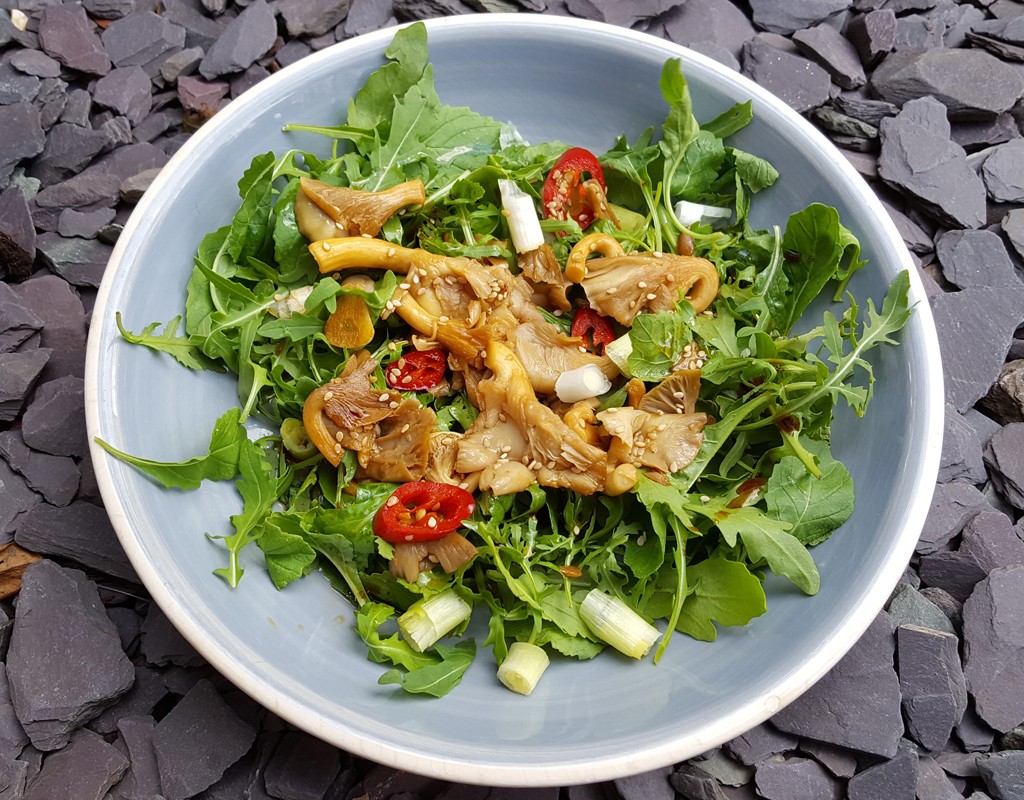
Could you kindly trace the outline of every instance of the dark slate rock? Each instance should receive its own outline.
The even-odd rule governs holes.
[[[45,144],[45,134],[41,124],[40,113],[31,102],[23,101],[8,105],[0,105],[0,130],[4,130],[4,136],[0,138],[0,186],[5,186],[15,166],[24,159],[32,158],[43,151]]]
[[[702,42],[713,42],[724,48],[736,59],[740,58],[743,45],[757,32],[744,13],[728,0],[688,0],[664,16],[664,24],[667,37],[676,43],[691,47]]]
[[[978,582],[994,567],[1024,564],[1024,542],[1014,533],[1010,519],[1003,513],[993,510],[986,510],[975,516],[964,527],[961,544],[957,552],[939,553],[922,557],[919,569],[923,582],[943,588],[958,600],[965,601]]]
[[[1018,751],[1006,751],[979,758],[977,763],[979,771],[991,796],[997,800],[1014,800],[1024,796],[1024,752]]]
[[[342,38],[348,38],[370,32],[387,26],[390,20],[394,19],[392,3],[377,0],[352,0],[350,8],[342,27]]]
[[[135,665],[135,681],[129,691],[94,719],[87,724],[89,728],[101,734],[108,734],[116,732],[122,720],[151,714],[158,703],[166,697],[168,692],[161,675],[155,670],[145,666]]]
[[[86,172],[45,188],[36,195],[32,202],[34,216],[40,213],[51,212],[57,220],[61,211],[68,208],[86,211],[115,206],[118,198],[119,179],[91,167]]]
[[[1024,423],[1010,423],[992,437],[985,451],[985,462],[988,466],[994,484],[1004,498],[1015,508],[1024,510]]]
[[[81,457],[88,448],[84,415],[84,381],[76,376],[67,376],[40,385],[36,390],[34,397],[24,413],[22,432],[25,443],[34,449],[55,455]]]
[[[31,490],[22,476],[12,470],[5,461],[0,461],[0,544],[6,544],[13,541],[13,535],[21,516],[43,501],[41,496]]]
[[[0,48],[13,42],[27,48],[34,48],[38,47],[38,39],[35,33],[30,31],[24,30],[14,24],[10,17],[5,14],[0,14]]]
[[[990,197],[996,202],[1011,203],[1024,202],[1024,139],[1014,139],[996,147],[983,163],[981,170]]]
[[[683,764],[669,776],[669,782],[676,793],[684,798],[698,800],[727,800],[727,797],[717,779],[703,768],[704,761],[697,764]]]
[[[922,125],[916,115],[905,109],[893,119],[885,119],[880,122],[881,146],[879,161],[879,175],[890,185],[916,198],[941,221],[955,227],[980,228],[986,221],[985,188],[981,179],[967,163],[965,150],[949,141],[948,127],[944,135]],[[942,105],[929,97],[906,103],[911,109],[930,106],[942,109]]]
[[[15,291],[19,302],[45,323],[40,335],[40,346],[51,350],[50,359],[43,371],[42,380],[71,373],[78,364],[84,365],[84,347],[86,331],[84,308],[80,297],[66,281],[54,275],[43,274],[32,278],[17,286]]]
[[[922,51],[911,50],[894,53],[885,58],[872,75],[871,85],[880,98],[900,105],[914,98],[930,94],[947,107],[952,118],[973,119],[990,117],[1010,109],[1024,94],[1024,78],[1019,72],[990,54],[980,50],[939,48]]]
[[[912,51],[944,46],[946,27],[945,23],[940,20],[928,19],[920,15],[910,15],[897,18],[894,51]]]
[[[39,41],[43,50],[66,67],[93,75],[105,75],[111,69],[111,61],[98,35],[94,24],[80,5],[69,4],[45,7],[39,14]]]
[[[99,132],[104,136],[104,151],[108,152],[126,145],[132,142],[132,133],[130,120],[122,116],[114,116],[109,112],[104,112],[107,116],[99,125]]]
[[[135,583],[139,581],[118,540],[104,510],[90,503],[77,501],[63,508],[40,505],[19,519],[15,541],[24,548],[44,555],[70,559],[86,567]]]
[[[338,749],[307,734],[298,732],[286,732],[265,769],[264,781],[267,791],[273,796],[290,800],[320,800],[334,781],[342,767],[342,758]]]
[[[568,800],[614,800],[617,796],[617,792],[607,784],[597,783],[582,784],[565,787]],[[469,788],[467,787],[458,787],[453,784],[448,787],[442,794],[450,792],[454,789],[459,788]],[[457,800],[454,796],[451,800]]]
[[[851,163],[860,175],[869,180],[874,180],[878,178],[877,167],[877,160],[875,156],[867,153],[857,152],[850,150],[841,150],[842,155]]]
[[[1003,232],[1007,237],[1019,257],[1024,258],[1024,208],[1019,209],[1011,209],[1003,219],[1001,225]]]
[[[38,95],[41,88],[41,82],[39,77],[28,75],[16,69],[6,61],[0,61],[0,106],[7,105],[34,100]]]
[[[639,774],[614,780],[614,786],[623,800],[675,800],[675,791],[669,781],[671,775],[673,771],[671,767],[665,767]]]
[[[962,412],[983,397],[998,377],[1015,331],[1024,320],[1024,292],[1006,288],[985,288],[977,287],[929,298],[939,337],[945,376],[946,401]]]
[[[960,720],[967,706],[967,690],[958,650],[958,640],[955,635],[912,625],[897,628],[897,648],[902,699],[909,734],[929,751],[940,751],[945,747],[955,726]]]
[[[162,167],[170,160],[166,153],[149,143],[141,142],[120,147],[101,157],[80,176],[82,178],[98,176],[112,176],[117,179],[113,203],[119,199],[121,183],[129,178],[146,170]],[[104,189],[110,185],[105,183]]]
[[[179,109],[170,108],[158,112],[152,113],[133,130],[133,137],[140,142],[152,142],[171,130],[179,130],[183,122],[183,112]]]
[[[679,770],[669,779],[676,790],[685,796],[689,793],[699,795],[702,790],[706,794],[713,791],[710,784],[717,782],[725,786],[740,786],[751,783],[755,771],[750,766],[742,764],[732,758],[720,748],[716,748],[711,754],[705,754],[699,761],[689,762],[694,769],[690,774],[693,783],[705,788],[701,790],[694,788],[690,790],[680,788]]]
[[[395,16],[402,21],[411,21],[449,15],[473,13],[477,10],[462,0],[393,0],[393,8]],[[576,10],[571,13],[593,19],[598,19],[600,13],[594,3],[580,0],[575,5]],[[568,6],[568,0],[561,0],[563,6]]]
[[[816,761],[798,757],[779,761],[768,760],[757,766],[755,778],[758,793],[767,800],[840,800],[843,796],[841,784],[820,765]]]
[[[848,779],[856,773],[858,766],[857,755],[851,751],[824,743],[809,740],[801,742],[800,751],[810,756],[829,771],[833,775],[838,778]]]
[[[231,97],[235,98],[239,96],[250,88],[269,76],[269,72],[266,68],[259,64],[253,64],[243,72],[232,76],[230,83],[231,89]]]
[[[28,743],[29,739],[17,718],[12,701],[9,683],[5,666],[0,662],[0,762],[9,761],[17,757]]]
[[[36,233],[27,200],[22,189],[18,187],[12,186],[0,193],[0,232],[8,236],[30,256],[34,257],[35,251]],[[5,316],[0,313],[0,330],[6,325]]]
[[[796,748],[798,741],[796,737],[778,729],[766,721],[757,726],[746,733],[728,742],[723,746],[726,752],[742,763],[751,766],[756,764],[773,755],[790,751]]]
[[[257,800],[269,800],[270,796],[266,792],[263,785],[263,773],[280,737],[280,733],[263,730],[247,754],[230,766],[216,783],[197,796],[197,800],[236,800],[241,797]],[[341,793],[327,794],[324,800],[345,800],[348,796],[348,791],[355,783],[355,776]]]
[[[191,76],[180,76],[177,83],[178,98],[183,108],[189,111],[205,113],[215,111],[219,108],[222,100],[227,94],[230,85],[223,81],[207,81]]]
[[[135,10],[135,0],[83,0],[83,5],[92,17],[105,20],[114,20],[119,19],[129,14]]]
[[[870,625],[864,635],[830,672],[802,696],[775,716],[772,721],[780,730],[849,748],[887,757],[894,757],[903,728],[898,678],[893,667],[894,637],[889,617],[883,611]]]
[[[51,270],[75,286],[98,287],[112,251],[112,247],[98,240],[63,236],[58,233],[45,233],[38,239],[38,249],[46,257]]]
[[[909,250],[913,253],[924,255],[934,251],[934,242],[924,229],[903,212],[883,199],[882,203],[897,228]]]
[[[810,117],[823,128],[829,131],[845,136],[866,139],[874,139],[878,137],[878,128],[863,121],[841,113],[828,106],[822,106],[813,110]]]
[[[787,35],[825,21],[847,10],[850,5],[850,0],[809,0],[796,4],[782,0],[751,0],[750,4],[753,14],[753,21],[760,29]]]
[[[16,302],[0,300],[0,353],[11,353],[42,329],[43,323],[31,310],[25,308]]]
[[[230,22],[219,39],[210,48],[200,64],[198,72],[208,79],[243,71],[251,65],[272,47],[276,38],[276,26],[274,12],[264,0],[256,0],[238,16]]]
[[[121,649],[117,631],[104,612],[93,583],[77,570],[63,569],[47,559],[29,565],[23,577],[7,664],[12,696],[18,717],[34,745],[43,752],[58,749],[66,744],[72,731],[96,715],[128,690],[134,679],[134,670]]]
[[[185,48],[201,48],[205,53],[213,45],[224,31],[229,21],[227,15],[213,20],[204,10],[199,0],[165,0],[163,4],[163,17],[184,28],[186,32],[185,41]]]
[[[882,119],[892,117],[899,113],[899,107],[885,101],[863,97],[851,92],[842,92],[832,98],[832,104],[842,113],[877,127]]]
[[[946,231],[936,240],[935,247],[936,254],[942,266],[944,275],[948,281],[960,288],[975,286],[1007,286],[1020,288],[1024,286],[1015,271],[1002,239],[994,232],[987,230],[960,231]]]
[[[617,0],[568,0],[567,4],[569,11],[578,16],[625,27],[632,27],[668,12],[682,4],[682,0],[647,0],[647,2],[622,3]],[[400,5],[396,3],[396,12],[400,12]]]
[[[952,625],[958,635],[962,627],[962,602],[956,599],[945,590],[937,587],[925,587],[920,591],[923,597],[940,609]]]
[[[967,410],[964,414],[964,418],[974,429],[983,447],[987,444],[993,434],[997,432],[1001,427],[1001,423],[975,407]],[[1023,417],[1020,421],[1024,421]]]
[[[156,603],[151,602],[144,622],[141,627],[141,651],[147,662],[153,665],[160,666],[174,665],[186,667],[203,665],[204,661],[191,645],[177,630]]]
[[[128,798],[157,798],[161,791],[160,778],[153,741],[153,734],[156,722],[152,716],[139,716],[123,718],[117,727],[128,753],[131,766],[115,789],[116,793]]]
[[[960,480],[979,485],[988,480],[982,456],[982,446],[975,430],[955,409],[947,405],[946,409],[939,477],[939,482],[949,482],[955,480]]]
[[[130,177],[122,182],[120,190],[121,198],[125,203],[133,204],[138,202],[144,194],[150,187],[160,171],[159,169],[150,169]]]
[[[980,753],[991,751],[997,733],[975,712],[973,701],[969,701],[968,708],[956,730],[957,737],[960,741],[966,752]]]
[[[977,764],[979,757],[977,753],[962,753],[954,751],[947,751],[934,756],[936,762],[948,775],[960,777],[981,777]]]
[[[152,104],[151,92],[152,88],[151,82],[145,71],[139,66],[117,67],[97,82],[93,91],[94,102],[99,106],[111,109],[126,117],[133,124],[140,122],[150,111]]]
[[[117,628],[123,650],[130,656],[134,654],[138,640],[142,618],[134,609],[128,606],[107,607],[107,613]],[[135,683],[138,685],[138,675]]]
[[[102,41],[114,65],[118,67],[143,66],[185,45],[185,28],[151,11],[143,11],[131,14],[110,24],[102,33]]]
[[[287,67],[312,53],[313,51],[309,44],[302,40],[296,39],[287,42],[276,52],[274,58],[277,64],[283,67]]]
[[[917,786],[916,790],[918,798],[928,798],[928,800],[960,800],[963,796],[935,760],[929,756],[920,756],[918,762]]]
[[[0,765],[0,800],[20,800],[23,796],[28,775],[29,767],[28,762],[17,760],[8,760]]]
[[[1016,632],[1024,615],[1024,567],[996,568],[978,584],[974,592],[964,605],[965,674],[968,688],[980,717],[997,731],[1007,731],[1024,721],[1024,673],[1018,668],[1024,659],[1024,640]]]
[[[56,506],[66,506],[73,498],[77,491],[80,477],[80,471],[73,459],[41,453],[32,450],[24,443],[19,430],[13,429],[0,433],[0,457],[7,461],[8,465],[23,476],[30,488],[42,494],[48,502]]]
[[[948,48],[963,47],[968,42],[968,38],[974,27],[984,21],[986,17],[985,12],[980,9],[969,4],[950,4],[940,4],[923,15],[928,18],[943,21],[946,31],[943,37],[943,45]]]
[[[768,45],[755,38],[747,42],[743,48],[743,73],[761,86],[776,95],[796,111],[804,113],[823,104],[828,100],[830,81],[828,74],[822,68],[803,57],[784,52]]]
[[[40,157],[31,162],[27,173],[40,179],[44,186],[49,186],[65,180],[75,175],[90,163],[106,146],[106,138],[102,132],[74,124],[61,122],[52,126],[48,134],[45,147]]]
[[[167,84],[174,84],[181,75],[188,75],[196,70],[204,55],[204,50],[200,47],[191,47],[173,54],[164,61],[160,68],[160,75]]]
[[[435,779],[421,776],[383,765],[375,765],[363,777],[353,790],[353,796],[366,795],[368,800],[384,800],[395,794],[402,793],[420,794],[430,796],[437,794],[443,783]]]
[[[1005,363],[1001,368],[999,376],[985,397],[979,401],[979,407],[991,414],[998,424],[1005,424],[1013,422],[1024,422],[1024,360],[1016,359]]]
[[[255,731],[231,710],[208,681],[202,680],[158,723],[153,738],[164,796],[169,800],[186,800],[213,785],[227,769],[247,752],[255,739]]]
[[[26,74],[42,78],[52,78],[59,77],[61,72],[60,63],[39,50],[25,49],[13,53],[8,63],[18,70]]]
[[[940,608],[913,587],[907,586],[896,595],[889,604],[888,613],[895,626],[913,625],[951,634],[957,633],[950,620]]]
[[[33,350],[0,354],[0,421],[10,421],[16,419],[20,413],[25,401],[43,370],[50,356],[50,351],[46,349]]]
[[[826,69],[835,84],[848,89],[856,88],[865,84],[866,77],[856,49],[851,42],[832,26],[825,24],[797,31],[793,36],[793,40],[804,54]]]
[[[57,232],[60,236],[70,238],[76,237],[88,239],[95,239],[99,232],[113,221],[116,213],[113,208],[105,208],[87,212],[82,212],[71,209],[64,209],[59,215]]]
[[[71,735],[69,743],[62,750],[47,757],[39,774],[28,786],[22,800],[51,800],[58,797],[74,798],[78,800],[101,800],[109,789],[118,782],[130,763],[115,747],[107,743],[99,735],[87,730],[78,730]]]
[[[320,36],[335,28],[347,15],[350,5],[350,0],[281,0],[277,6],[289,35],[294,37],[303,36]]]

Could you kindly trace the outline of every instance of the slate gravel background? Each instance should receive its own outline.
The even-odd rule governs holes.
[[[0,800],[185,800],[348,800],[673,800],[818,800],[1024,799],[1024,233],[1024,4],[1011,0],[563,0],[87,0],[0,0],[0,544],[11,541],[45,557],[27,568],[19,597],[0,606]],[[939,330],[947,380],[946,432],[939,486],[911,568],[865,636],[827,677],[769,722],[695,760],[606,784],[543,789],[492,789],[441,783],[360,760],[296,731],[243,695],[207,666],[144,595],[101,507],[84,433],[82,373],[89,314],[113,241],[155,174],[203,119],[273,71],[340,40],[403,20],[487,11],[530,11],[602,19],[686,44],[744,73],[775,92],[824,130],[883,199],[922,271]],[[12,565],[0,554],[0,579]]]

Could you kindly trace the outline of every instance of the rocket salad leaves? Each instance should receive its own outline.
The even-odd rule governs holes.
[[[844,286],[862,263],[858,242],[831,207],[814,203],[771,230],[753,230],[747,217],[752,197],[780,177],[769,163],[728,143],[752,119],[751,103],[740,103],[708,122],[698,123],[678,59],[667,61],[659,84],[669,109],[657,137],[652,127],[631,143],[623,136],[599,159],[623,227],[598,219],[591,228],[614,236],[627,251],[674,251],[681,236],[719,271],[720,291],[710,310],[698,315],[685,300],[671,311],[639,315],[625,336],[623,371],[651,385],[669,377],[684,359],[700,358],[699,410],[710,415],[696,459],[675,474],[642,474],[633,490],[615,497],[532,485],[525,491],[498,497],[483,491],[465,526],[480,555],[450,576],[433,569],[411,582],[390,574],[391,545],[373,536],[373,517],[396,485],[354,479],[357,463],[349,451],[335,468],[316,452],[298,457],[275,437],[250,442],[242,422],[254,413],[274,423],[301,418],[306,396],[341,372],[352,352],[329,345],[323,327],[341,295],[357,293],[366,301],[374,326],[375,387],[386,391],[385,372],[401,355],[405,334],[394,319],[381,316],[400,279],[385,271],[369,292],[320,275],[295,216],[300,177],[374,192],[414,178],[424,183],[427,201],[384,223],[381,239],[446,255],[516,260],[498,198],[497,180],[511,180],[537,200],[546,175],[567,147],[558,142],[528,146],[506,124],[439,101],[421,24],[398,31],[382,65],[349,103],[346,123],[333,127],[287,126],[332,138],[331,156],[296,151],[258,154],[239,182],[240,206],[231,223],[207,235],[199,247],[185,302],[184,335],[178,333],[181,317],[132,333],[117,322],[125,340],[169,354],[190,369],[214,369],[237,374],[240,407],[227,411],[215,426],[207,454],[176,464],[143,459],[100,444],[169,488],[194,489],[204,480],[234,480],[244,503],[229,537],[215,537],[227,552],[226,566],[216,572],[234,587],[243,575],[239,552],[255,541],[278,590],[317,569],[358,607],[357,628],[371,660],[391,666],[379,682],[438,697],[457,685],[477,650],[472,639],[419,652],[390,628],[392,617],[418,600],[451,589],[489,616],[487,644],[501,663],[511,641],[529,642],[573,659],[590,659],[605,647],[579,614],[581,600],[591,588],[622,599],[647,620],[663,620],[659,660],[674,630],[711,642],[719,626],[744,625],[767,610],[762,577],[771,571],[813,596],[820,578],[808,548],[824,540],[851,515],[854,503],[853,481],[827,444],[834,407],[843,401],[860,417],[869,405],[874,378],[868,352],[895,339],[910,315],[907,274],[897,276],[878,309],[869,298],[864,315]],[[435,411],[440,431],[465,431],[478,414],[464,392],[435,393],[407,392]],[[683,225],[673,208],[681,200],[729,208],[734,216],[725,226]],[[582,232],[572,219],[541,223],[561,264]],[[805,311],[826,290],[847,305],[808,329]],[[624,405],[623,380],[601,399],[605,408]]]

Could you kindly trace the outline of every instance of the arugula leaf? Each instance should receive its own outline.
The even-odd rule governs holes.
[[[698,131],[687,148],[675,171],[671,185],[671,192],[675,198],[698,201],[706,195],[708,187],[712,184],[718,175],[726,158],[726,151],[720,139],[707,131]]]
[[[222,371],[223,367],[208,357],[186,337],[177,336],[175,332],[178,330],[181,320],[181,316],[174,317],[164,325],[163,333],[159,334],[154,333],[159,325],[157,321],[145,327],[139,335],[129,331],[123,326],[120,312],[116,312],[115,321],[122,338],[131,343],[142,345],[154,350],[168,353],[182,365],[194,370]]]
[[[734,160],[737,175],[752,192],[758,192],[774,184],[780,175],[776,169],[766,160],[741,150],[732,149],[731,153]]]
[[[687,82],[683,74],[680,58],[667,59],[662,71],[659,84],[663,97],[669,105],[669,113],[662,126],[662,139],[661,148],[667,163],[679,163],[691,142],[697,137],[700,127],[693,114],[691,98]],[[666,172],[666,178],[671,177]]]
[[[163,462],[140,458],[116,449],[98,437],[96,441],[105,451],[154,478],[166,488],[195,489],[205,480],[225,480],[235,477],[239,470],[239,455],[243,442],[248,442],[245,429],[240,423],[241,409],[231,408],[217,420],[212,431],[209,449],[205,455],[178,462]]]
[[[738,103],[713,119],[700,125],[701,130],[711,133],[721,140],[735,133],[750,123],[753,117],[752,102],[748,100],[742,103]]]
[[[731,626],[744,625],[766,611],[766,598],[760,581],[744,564],[717,557],[713,557],[687,567],[687,579],[691,592],[684,602],[675,628],[702,641],[715,641],[718,633],[713,623]]]
[[[272,181],[276,159],[273,151],[254,157],[250,166],[239,181],[239,192],[243,200],[241,207],[234,217],[226,241],[227,252],[237,262],[242,262],[252,256],[259,256],[267,238],[272,202]]]
[[[371,130],[391,121],[396,99],[405,95],[408,90],[421,80],[428,65],[427,36],[426,28],[421,21],[398,30],[384,54],[391,62],[373,72],[348,105],[348,126]]]
[[[356,615],[356,625],[358,633],[368,647],[368,659],[377,663],[390,663],[411,671],[435,665],[438,660],[431,654],[418,652],[396,634],[385,637],[378,630],[394,616],[395,611],[391,606],[371,601],[361,606]]]
[[[811,546],[824,540],[852,514],[854,506],[854,492],[853,481],[842,463],[833,459],[826,443],[808,441],[804,444],[818,459],[822,477],[818,479],[811,475],[796,456],[786,456],[776,465],[766,485],[764,494],[769,516],[790,525],[790,534],[806,546]]]
[[[642,313],[635,317],[629,336],[633,348],[627,360],[627,366],[631,375],[645,381],[659,381],[669,376],[674,366],[678,361],[685,345],[692,340],[691,332],[682,315],[676,312]]]
[[[422,667],[403,673],[398,670],[388,670],[377,680],[380,685],[399,684],[405,692],[416,694],[425,694],[435,697],[441,697],[447,694],[461,682],[462,676],[475,657],[475,641],[466,640],[453,647],[439,644],[434,648],[441,657],[441,662]]]
[[[752,506],[723,510],[716,518],[716,523],[726,541],[732,546],[739,537],[755,565],[763,559],[774,573],[787,578],[808,595],[816,594],[820,586],[820,578],[812,557],[803,543],[789,532],[791,524],[769,516],[761,509]]]
[[[303,530],[301,520],[294,515],[280,512],[269,514],[263,524],[257,540],[258,546],[263,550],[268,573],[277,589],[282,589],[295,579],[302,577],[309,572],[316,557],[315,551],[304,541],[302,534]]]

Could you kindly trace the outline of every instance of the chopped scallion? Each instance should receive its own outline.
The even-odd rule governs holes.
[[[606,594],[597,589],[592,589],[586,596],[580,606],[580,615],[596,636],[624,654],[637,659],[642,658],[650,649],[661,634],[658,630],[617,597]]]
[[[528,695],[533,691],[550,662],[546,652],[539,646],[525,642],[515,642],[510,646],[507,656],[497,670],[497,676],[501,683],[511,690],[520,694]]]
[[[469,619],[472,607],[453,590],[449,589],[442,593],[416,601],[398,620],[398,626],[404,637],[411,647],[418,652],[423,652],[459,625]]]

